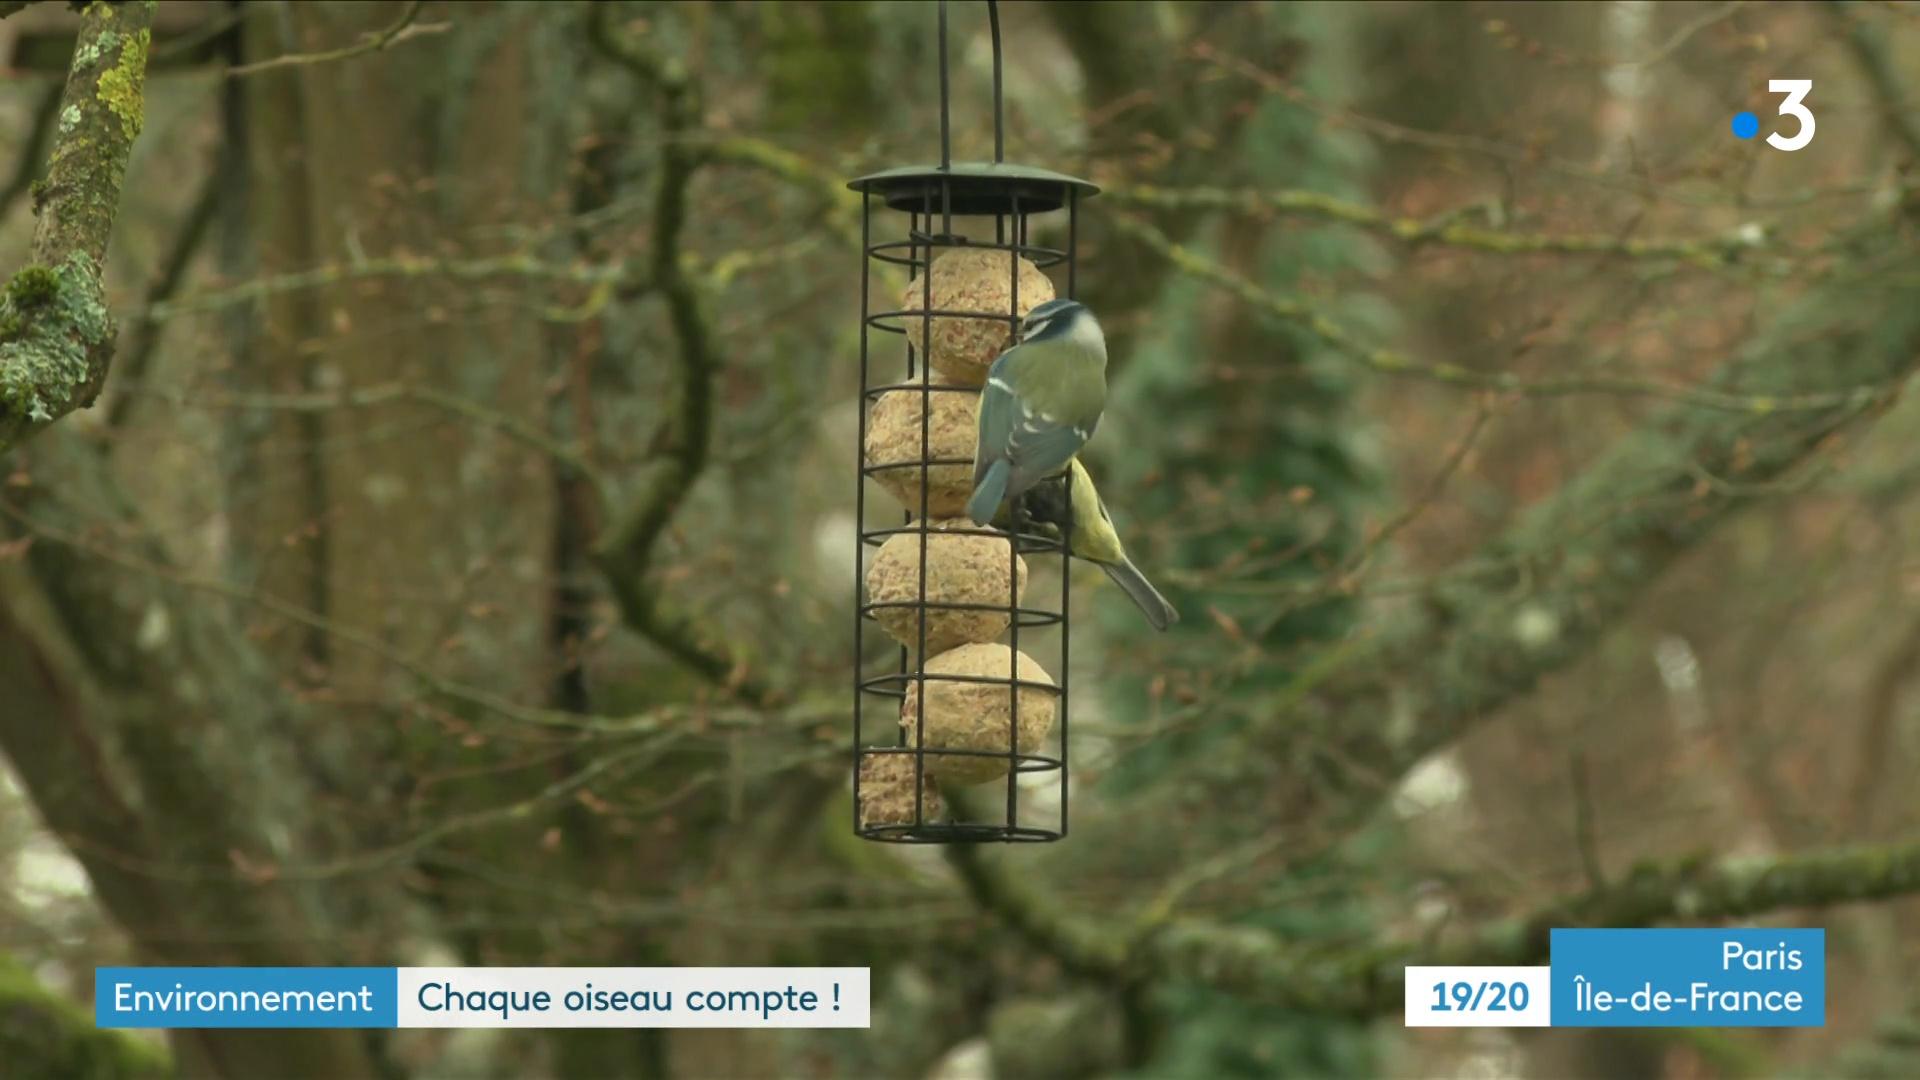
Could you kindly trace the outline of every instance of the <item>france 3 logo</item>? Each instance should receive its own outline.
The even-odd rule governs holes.
[[[1767,136],[1767,144],[1778,150],[1792,152],[1806,147],[1814,137],[1816,124],[1814,114],[1804,105],[1804,100],[1813,87],[1812,79],[1773,79],[1768,82],[1768,91],[1788,95],[1779,105],[1779,115],[1797,120],[1797,130],[1789,137],[1776,130]],[[1739,138],[1745,140],[1754,138],[1760,130],[1760,119],[1752,112],[1743,111],[1734,115],[1731,122],[1732,131]]]

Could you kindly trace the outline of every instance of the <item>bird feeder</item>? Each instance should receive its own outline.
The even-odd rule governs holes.
[[[1050,299],[1075,296],[1078,203],[1099,190],[1080,178],[1004,161],[1001,41],[996,3],[986,3],[992,40],[994,161],[955,162],[951,152],[946,3],[938,4],[940,120],[940,163],[887,169],[849,182],[862,197],[859,469],[853,761],[855,832],[871,840],[918,843],[1054,841],[1067,835],[1069,535],[1035,532],[1015,501],[995,528],[976,526],[963,511],[971,489],[979,394],[992,361],[1011,344],[1024,313]],[[1058,604],[1026,597],[1031,571],[1057,559]],[[976,820],[956,820],[959,787],[1003,783],[1004,801],[965,800]],[[868,672],[868,638],[883,632],[900,646],[883,671]],[[903,266],[912,280],[902,295],[875,291],[875,269]],[[1056,238],[1052,247],[1031,241],[1035,218]],[[1051,627],[1056,649],[1035,649]],[[869,480],[890,498],[869,498]]]

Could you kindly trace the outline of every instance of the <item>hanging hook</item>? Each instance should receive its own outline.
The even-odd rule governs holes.
[[[1002,53],[1000,29],[996,0],[987,0],[991,37],[993,72],[993,108],[995,143],[995,164],[1004,162],[1003,108],[1002,103]]]
[[[939,55],[941,171],[950,170],[952,159],[950,129],[950,82],[948,60],[947,0],[938,0],[938,43]],[[992,96],[994,131],[994,163],[1004,163],[1003,87],[1001,34],[996,0],[987,0],[990,27],[993,73]]]

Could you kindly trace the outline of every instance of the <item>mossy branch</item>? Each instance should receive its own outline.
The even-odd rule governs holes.
[[[1831,850],[1777,858],[1710,860],[1696,858],[1641,866],[1617,883],[1554,901],[1518,917],[1489,922],[1455,938],[1333,952],[1317,946],[1306,950],[1267,930],[1191,918],[1145,923],[1136,928],[1115,920],[1065,912],[1057,900],[1019,882],[998,857],[967,845],[952,846],[947,854],[977,902],[1075,975],[1105,983],[1192,982],[1255,1000],[1312,1013],[1367,1017],[1397,1012],[1402,1006],[1404,968],[1416,965],[1532,965],[1546,960],[1551,930],[1557,927],[1642,927],[1673,922],[1713,922],[1920,894],[1920,839],[1901,844]]]
[[[131,147],[140,130],[144,113],[144,83],[154,2],[139,0],[116,4],[96,2],[86,8],[59,108],[46,178],[35,190],[38,219],[32,245],[32,264],[13,275],[0,299],[0,453],[72,410],[91,405],[105,379],[113,350],[114,331],[101,282],[101,269],[115,219]]]
[[[1367,1016],[1397,1012],[1403,1004],[1403,971],[1409,965],[1531,965],[1546,960],[1551,929],[1558,927],[1641,927],[1670,922],[1744,921],[1773,913],[1920,894],[1920,839],[1901,844],[1841,849],[1768,859],[1688,860],[1642,866],[1618,883],[1548,904],[1520,917],[1489,923],[1456,940],[1392,945],[1345,955],[1307,954],[1266,931],[1192,921],[1173,923],[1140,945],[1134,961],[1152,971],[1199,980],[1220,989],[1315,1012]]]

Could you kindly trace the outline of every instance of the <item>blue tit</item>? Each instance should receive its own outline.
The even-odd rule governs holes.
[[[1034,486],[1020,498],[1020,508],[1028,521],[1047,533],[1070,532],[1070,553],[1099,567],[1125,592],[1156,630],[1164,631],[1179,618],[1177,611],[1129,560],[1108,511],[1084,465],[1076,458],[1071,462],[1069,477],[1049,479]],[[1071,495],[1070,508],[1068,501],[1069,482]]]
[[[977,525],[988,525],[1005,501],[1016,498],[1042,479],[1061,471],[1093,434],[1104,408],[1106,355],[1104,337],[1096,319],[1086,307],[1071,299],[1057,299],[1034,307],[1022,320],[1019,343],[999,356],[991,366],[980,402],[973,491],[966,509]]]

